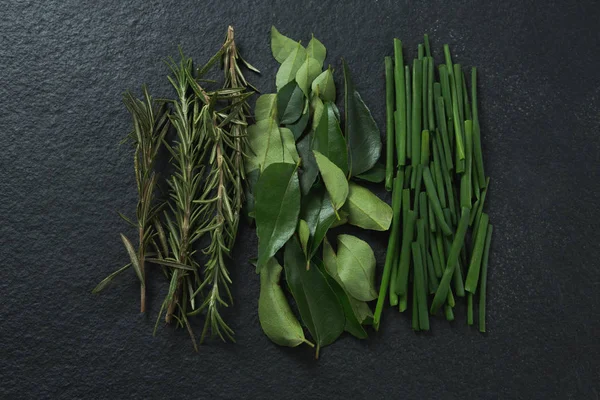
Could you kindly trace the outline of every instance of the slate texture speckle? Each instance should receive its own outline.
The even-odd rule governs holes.
[[[413,1],[102,1],[5,1],[0,21],[0,122],[2,143],[0,161],[0,397],[6,399],[31,398],[156,398],[232,398],[565,399],[595,399],[600,393],[599,239],[600,153],[599,3],[592,1],[417,2]],[[149,316],[138,315],[138,286],[131,270],[98,297],[89,293],[96,283],[127,260],[118,233],[127,230],[115,211],[131,212],[136,201],[129,148],[117,145],[129,128],[129,118],[120,101],[123,90],[147,83],[156,97],[170,94],[163,58],[177,54],[178,44],[196,60],[206,60],[222,42],[228,24],[234,25],[242,52],[264,73],[251,79],[263,92],[273,91],[277,65],[270,55],[268,32],[273,23],[285,34],[307,42],[312,31],[325,44],[339,84],[342,55],[349,61],[358,88],[384,131],[383,56],[392,53],[392,37],[401,37],[411,56],[423,33],[428,32],[439,61],[441,44],[448,42],[458,63],[479,66],[481,115],[486,167],[493,180],[488,206],[495,232],[489,282],[489,333],[484,336],[465,326],[465,307],[459,306],[454,324],[435,319],[430,334],[413,334],[409,319],[388,308],[384,314],[381,331],[362,342],[346,336],[323,351],[318,363],[308,348],[286,349],[272,345],[262,333],[257,319],[258,278],[247,261],[257,250],[253,230],[243,224],[231,266],[236,304],[226,315],[236,332],[237,344],[210,343],[194,354],[186,332],[163,328],[152,338],[154,318],[166,289],[158,273],[150,273]],[[360,233],[373,244],[379,264],[383,263],[387,234]]]

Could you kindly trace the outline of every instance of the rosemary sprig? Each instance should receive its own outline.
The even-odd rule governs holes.
[[[210,329],[212,335],[217,335],[224,341],[228,339],[234,342],[233,331],[223,319],[220,313],[220,307],[228,307],[233,301],[230,289],[231,280],[226,263],[235,242],[243,201],[245,176],[243,150],[246,145],[247,118],[250,112],[247,98],[253,93],[244,91],[249,85],[242,73],[239,65],[240,61],[253,70],[258,71],[243,60],[239,54],[234,38],[234,29],[229,26],[224,46],[223,61],[225,79],[222,93],[231,93],[223,110],[214,113],[213,124],[207,131],[207,147],[211,148],[211,155],[208,161],[210,172],[205,182],[202,196],[211,200],[201,202],[202,215],[212,216],[209,226],[210,243],[202,252],[208,256],[204,272],[204,281],[198,291],[207,288],[208,292],[199,310],[206,310],[206,317],[201,339],[202,343]]]
[[[181,54],[181,60],[178,65],[171,59],[169,63],[173,76],[168,77],[177,94],[177,99],[172,102],[174,111],[169,119],[177,132],[174,147],[166,145],[172,156],[172,164],[175,170],[168,182],[170,189],[170,213],[165,213],[170,253],[165,264],[169,269],[170,281],[169,290],[158,317],[160,319],[162,312],[166,307],[165,321],[170,324],[175,316],[180,325],[187,326],[196,349],[195,338],[189,327],[185,313],[189,302],[193,309],[195,305],[193,293],[202,282],[198,273],[198,265],[193,256],[193,243],[203,235],[206,222],[199,204],[194,201],[201,197],[201,181],[204,175],[205,169],[202,163],[207,149],[205,145],[207,118],[210,119],[209,103],[202,103],[191,88],[192,60]]]
[[[156,249],[158,256],[162,257],[161,250],[156,244],[155,237],[160,233],[160,229],[156,229],[156,217],[162,206],[156,203],[155,198],[158,176],[154,169],[154,164],[158,151],[169,128],[168,112],[164,106],[153,99],[148,92],[147,87],[142,87],[144,99],[137,99],[130,91],[124,94],[123,102],[132,116],[133,122],[133,129],[123,142],[131,141],[135,150],[134,155],[134,168],[138,193],[138,201],[136,211],[136,223],[119,213],[125,221],[137,228],[138,238],[138,246],[137,251],[127,237],[121,233],[122,240],[131,259],[130,263],[110,275],[98,284],[92,292],[96,293],[102,290],[115,276],[132,265],[141,283],[140,306],[141,312],[145,312],[146,306],[145,266],[148,251],[152,246]]]
[[[172,59],[169,63],[173,76],[168,78],[177,92],[177,99],[172,101],[174,110],[171,120],[177,134],[174,147],[168,147],[172,155],[175,172],[169,181],[171,202],[170,213],[166,213],[165,218],[169,240],[170,256],[162,260],[152,260],[169,268],[170,286],[160,314],[166,309],[165,319],[168,324],[175,319],[180,326],[187,328],[197,350],[196,342],[188,321],[189,316],[207,312],[200,342],[204,340],[209,331],[223,340],[234,341],[233,331],[226,323],[220,313],[220,307],[228,307],[232,302],[230,287],[232,282],[225,262],[235,242],[243,200],[245,174],[243,149],[246,141],[246,130],[249,107],[246,100],[253,93],[246,91],[247,82],[241,72],[239,61],[256,70],[240,58],[233,36],[233,28],[230,27],[224,44],[218,52],[194,74],[192,60],[181,55],[182,61],[177,65]],[[203,77],[218,58],[222,58],[225,73],[224,88],[210,91],[201,86],[205,81]],[[202,272],[193,245],[206,234],[210,239],[201,252],[207,257]],[[196,299],[199,295],[203,299],[198,306]]]

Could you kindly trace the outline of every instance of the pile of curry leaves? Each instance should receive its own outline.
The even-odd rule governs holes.
[[[369,110],[356,90],[347,65],[343,61],[345,122],[342,132],[340,114],[336,104],[336,91],[332,67],[324,68],[327,48],[313,36],[306,47],[271,28],[271,47],[274,58],[281,64],[276,76],[277,93],[264,94],[257,99],[255,110],[255,124],[249,127],[246,169],[250,183],[246,199],[248,215],[255,219],[259,245],[256,266],[261,278],[259,317],[264,333],[278,345],[293,346],[305,343],[316,347],[316,358],[321,347],[332,344],[345,330],[358,338],[368,337],[363,325],[372,324],[373,315],[367,303],[377,297],[375,285],[375,257],[369,244],[354,236],[342,234],[337,236],[337,252],[328,241],[326,235],[329,229],[347,223],[364,229],[387,231],[392,221],[392,208],[355,180],[382,182],[384,170],[378,162],[382,146],[380,132]],[[282,270],[302,321],[301,325],[291,308],[280,284]],[[312,340],[306,339],[302,324],[309,331]]]

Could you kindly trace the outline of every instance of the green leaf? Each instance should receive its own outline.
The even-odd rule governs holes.
[[[332,202],[333,206],[336,211],[340,209],[345,202],[348,195],[348,182],[343,171],[339,168],[325,156],[318,152],[313,150],[314,155],[320,172]]]
[[[278,91],[282,89],[286,84],[294,80],[298,71],[303,64],[306,60],[306,50],[298,43],[296,43],[296,47],[289,55],[281,65],[276,75],[276,86]]]
[[[310,107],[313,118],[312,121],[312,132],[316,131],[317,128],[324,110],[324,104],[320,97],[316,96],[311,96]]]
[[[251,150],[245,161],[245,167],[247,172],[259,169],[262,171],[267,167],[273,163],[278,163],[282,162],[295,164],[297,159],[297,154],[291,151],[294,146],[293,134],[289,130],[285,131],[280,130],[277,123],[273,118],[263,120],[259,121],[255,124],[248,127],[248,144]]]
[[[310,192],[304,197],[301,212],[301,217],[306,220],[311,238],[308,247],[308,259],[311,259],[315,254],[325,236],[327,231],[336,219],[335,213],[329,196],[325,188],[320,185],[312,188]]]
[[[337,270],[337,256],[328,240],[325,238],[323,242],[323,263],[327,273],[331,277],[336,281],[343,290],[351,307],[352,313],[359,325],[373,316],[373,315],[367,303],[356,299],[350,296],[343,287],[343,283],[340,281]],[[343,299],[339,302],[341,302],[344,308],[347,320],[346,325],[346,330],[354,335],[353,331],[356,332],[361,332],[355,326],[352,332],[349,325],[350,320],[350,325],[354,325],[351,317],[348,312],[347,306],[343,304]]]
[[[309,119],[309,115],[308,108],[306,108],[306,109],[300,117],[296,122],[292,124],[288,124],[287,126],[292,132],[295,139],[296,140],[297,140],[301,137],[304,132],[306,127],[307,127]]]
[[[350,175],[355,176],[363,173],[371,169],[375,164],[380,156],[382,144],[379,130],[372,116],[370,111],[364,103],[360,95],[355,89],[347,64],[344,59],[343,65],[345,84],[345,110],[346,126],[345,133],[348,144],[349,154]]]
[[[357,318],[348,295],[338,281],[327,273],[322,261],[315,259],[313,263],[317,267],[326,278],[329,285],[336,296],[344,311],[345,321],[344,329],[351,334],[360,339],[366,339],[368,336],[366,332]]]
[[[302,219],[301,218],[298,222],[298,228],[297,228],[299,240],[304,253],[306,258],[308,252],[308,244],[310,237],[310,232],[309,227],[306,221]]]
[[[298,44],[297,42],[283,35],[273,26],[271,28],[271,47],[272,53],[274,57],[279,63],[283,63],[286,59],[296,48]]]
[[[335,102],[336,96],[336,90],[334,82],[331,68],[324,71],[313,80],[311,87],[313,94],[317,94],[324,101]]]
[[[385,179],[385,173],[386,173],[384,165],[378,162],[375,166],[368,171],[356,176],[356,178],[366,181],[374,183],[382,183]]]
[[[280,124],[290,124],[296,122],[300,117],[304,109],[304,94],[295,81],[291,81],[280,90],[277,95],[277,113]]]
[[[371,325],[373,318],[373,313],[369,306],[367,302],[361,301],[349,296],[350,302],[358,321],[362,324],[366,324]]]
[[[283,163],[275,163],[266,168],[262,173],[255,187],[255,215],[259,245],[257,268],[258,272],[267,262],[289,239],[293,234],[296,228],[300,209],[300,191],[296,165]]]
[[[302,194],[305,195],[309,192],[318,175],[318,167],[311,149],[312,135],[309,133],[296,143],[301,162],[301,166],[300,183]]]
[[[347,222],[348,224],[348,213],[342,209],[338,211],[338,213],[339,219],[336,219],[330,228],[333,228],[341,226],[346,224]]]
[[[260,277],[260,292],[258,306],[258,310],[259,320],[263,331],[270,340],[279,345],[283,346],[294,347],[304,342],[309,343],[305,338],[303,330],[299,322],[293,313],[283,292],[279,283],[281,273],[283,268],[279,264],[275,258],[271,258],[265,267],[261,270]]]
[[[339,278],[337,270],[337,256],[333,248],[326,237],[325,237],[323,241],[323,260],[324,266],[328,274],[339,282]]]
[[[254,219],[254,206],[255,202],[254,189],[260,175],[260,172],[257,168],[252,171],[246,171],[246,180],[247,184],[245,188],[245,212],[248,219]]]
[[[146,258],[146,261],[157,264],[167,266],[172,268],[176,268],[186,270],[195,271],[196,269],[194,267],[178,262],[175,260],[160,259],[152,258]]]
[[[303,64],[298,70],[295,78],[299,86],[308,98],[310,94],[311,85],[315,78],[320,75],[322,66],[317,60],[311,57],[307,57]]]
[[[348,171],[348,161],[347,156],[346,143],[341,131],[338,120],[336,119],[335,114],[330,102],[326,102],[319,123],[315,132],[315,136],[313,145],[313,149],[318,151],[329,159],[342,170],[345,176]]]
[[[291,130],[284,127],[280,127],[279,130],[286,152],[284,152],[284,157],[282,160],[282,162],[290,163],[290,156],[293,163],[297,164],[299,160],[299,156],[297,150],[294,136]]]
[[[378,296],[375,287],[375,270],[376,262],[374,254],[370,246],[362,240],[356,237],[349,235],[338,235],[337,269],[339,279],[348,293],[353,297],[362,301],[369,301],[374,299]]]
[[[115,271],[102,280],[92,291],[93,294],[96,294],[103,290],[114,278],[122,272],[129,268],[131,265],[131,263],[126,264],[126,265]]]
[[[335,294],[327,281],[325,276],[318,267],[314,266],[307,270],[304,261],[302,250],[297,240],[293,238],[285,245],[284,258],[284,265],[287,281],[300,313],[302,320],[310,332],[317,345],[317,359],[320,348],[330,344],[337,339],[344,329],[345,323],[344,311]]]
[[[143,272],[141,270],[138,258],[135,249],[129,240],[124,234],[120,234],[122,240],[124,244],[130,258],[133,267],[135,272],[139,279],[143,286],[145,284]]]
[[[323,66],[326,56],[326,49],[324,45],[317,39],[313,35],[307,46],[306,50],[309,57],[311,57],[315,59],[319,62],[321,67]]]
[[[366,229],[381,231],[385,231],[389,229],[393,214],[392,208],[369,190],[350,181],[348,198],[344,206],[344,210],[348,213],[348,220],[350,224]]]
[[[277,94],[264,94],[257,98],[254,110],[255,110],[255,122],[270,118],[276,118],[276,112]]]

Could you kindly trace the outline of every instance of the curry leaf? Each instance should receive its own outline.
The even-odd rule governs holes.
[[[376,260],[372,249],[367,243],[356,237],[349,235],[338,235],[337,269],[339,279],[348,293],[357,300],[368,301],[375,299],[377,296],[375,289],[375,270]]]
[[[280,124],[290,124],[296,122],[302,114],[304,107],[304,95],[302,91],[299,87],[296,82],[292,81],[279,90],[277,97],[277,113]]]
[[[308,253],[308,245],[310,236],[310,232],[309,227],[306,221],[302,219],[301,218],[298,222],[298,235],[300,242],[302,248],[305,255],[305,257]]]
[[[330,102],[324,104],[324,108],[321,119],[317,127],[314,140],[313,149],[318,151],[329,159],[342,170],[345,176],[348,171],[348,162],[346,148],[346,143],[341,131],[338,121],[335,116],[333,108]]]
[[[336,96],[336,90],[334,82],[331,68],[324,71],[314,79],[311,86],[312,92],[316,94],[324,101],[335,102]]]
[[[315,258],[313,262],[325,277],[329,285],[336,296],[344,312],[345,320],[344,329],[354,336],[360,339],[365,339],[368,337],[367,333],[362,326],[355,313],[350,298],[344,289],[336,279],[328,274],[322,261]]]
[[[269,118],[276,118],[276,112],[277,94],[262,94],[257,100],[255,106],[255,122]]]
[[[289,55],[289,54],[295,50],[298,44],[297,42],[280,33],[273,25],[271,28],[271,47],[272,53],[274,57],[279,63],[283,63]]]
[[[315,254],[321,243],[325,237],[327,231],[332,225],[336,219],[335,213],[329,196],[323,185],[319,185],[312,188],[308,195],[304,198],[301,211],[301,217],[306,220],[311,238],[308,247],[308,259],[312,258]]]
[[[318,175],[318,167],[314,156],[311,149],[312,134],[309,133],[296,143],[301,162],[301,166],[300,183],[302,194],[307,194],[310,190]]]
[[[324,104],[320,97],[316,96],[312,96],[310,104],[310,108],[313,116],[312,123],[312,131],[316,131],[318,124],[320,121],[322,114],[324,110]]]
[[[300,117],[296,122],[292,124],[288,124],[287,126],[292,132],[296,141],[301,137],[305,130],[308,124],[309,119],[309,115],[308,108],[305,109]]]
[[[285,148],[284,155],[282,162],[292,163],[297,164],[299,160],[299,156],[296,148],[294,136],[291,130],[284,127],[280,127],[279,130],[282,141]]]
[[[375,166],[368,171],[356,176],[356,178],[366,181],[374,183],[382,183],[385,179],[385,173],[386,173],[384,165],[378,162]]]
[[[257,122],[257,123],[248,127],[248,144],[250,148],[249,155],[245,161],[245,166],[247,173],[256,169],[263,170],[273,163],[278,163],[282,162],[295,164],[299,156],[295,152],[293,134],[288,130],[284,131],[279,128],[276,121],[272,118],[268,118]]]
[[[345,323],[344,311],[335,294],[322,271],[316,266],[307,270],[303,261],[304,257],[297,239],[293,238],[285,245],[284,256],[284,267],[288,284],[298,307],[302,320],[310,332],[317,346],[316,358],[318,358],[320,348],[330,344],[337,339],[344,329]]]
[[[279,345],[293,347],[297,346],[303,342],[308,343],[305,338],[303,330],[299,322],[293,313],[284,294],[279,282],[282,268],[275,258],[271,258],[265,267],[261,270],[260,277],[260,292],[258,304],[258,314],[260,323],[263,331],[270,340]]]
[[[306,50],[298,43],[296,43],[296,47],[289,55],[281,65],[276,75],[276,86],[278,91],[282,89],[286,84],[294,80],[299,69],[303,65],[307,58],[306,54]]]
[[[283,163],[273,163],[263,171],[255,187],[255,214],[259,246],[257,268],[258,272],[267,262],[289,239],[293,234],[296,228],[300,207],[300,192],[296,165]]]
[[[381,231],[385,231],[389,229],[393,214],[392,208],[369,190],[361,186],[351,182],[349,185],[349,191],[348,198],[344,206],[344,210],[349,213],[348,220],[350,224],[366,229]]]
[[[321,72],[322,65],[318,61],[313,58],[309,56],[304,62],[298,70],[295,78],[299,86],[307,97],[310,95],[311,84],[314,80]]]
[[[317,39],[313,35],[306,48],[308,56],[314,58],[319,62],[321,67],[322,67],[326,57],[326,49],[324,45]]]
[[[348,182],[343,171],[339,168],[325,156],[319,152],[313,150],[314,155],[320,172],[332,202],[333,206],[336,211],[340,209],[345,202],[348,195]]]
[[[355,176],[363,173],[371,169],[375,164],[380,156],[382,146],[380,132],[369,110],[363,101],[360,95],[355,89],[347,64],[344,59],[343,65],[345,84],[345,109],[346,127],[345,132],[348,145],[350,172],[350,176]]]

